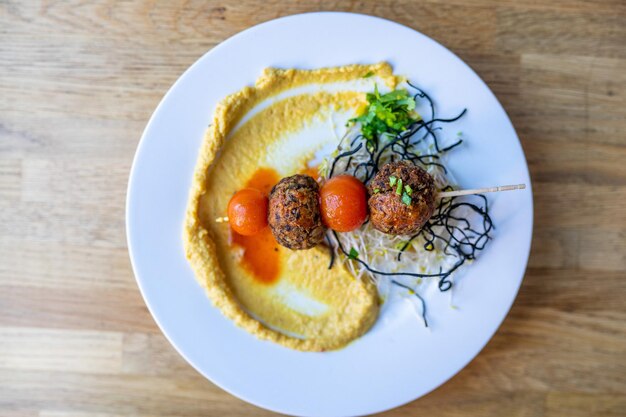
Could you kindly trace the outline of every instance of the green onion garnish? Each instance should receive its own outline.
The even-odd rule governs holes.
[[[397,185],[396,192],[397,195],[401,195],[402,194],[403,184],[402,180],[400,177],[397,181]]]

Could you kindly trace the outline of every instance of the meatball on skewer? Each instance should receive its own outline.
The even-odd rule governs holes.
[[[312,177],[305,175],[294,175],[283,179],[274,186],[270,194],[268,212],[268,222],[274,236],[279,244],[291,249],[298,250],[312,248],[323,241],[325,231],[320,214],[319,187],[317,183]]]
[[[423,169],[406,161],[400,161],[385,164],[374,177],[367,186],[369,198],[368,202],[370,213],[370,220],[374,228],[385,233],[395,235],[410,235],[416,233],[432,215],[435,207],[436,192],[433,178]]]

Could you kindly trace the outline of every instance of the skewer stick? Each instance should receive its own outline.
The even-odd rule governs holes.
[[[438,193],[437,198],[444,198],[475,194],[494,192],[506,191],[522,189],[526,188],[526,184],[519,184],[515,185],[511,185],[491,187],[476,189],[458,190],[443,192]]]
[[[516,185],[511,185],[491,187],[476,189],[458,190],[443,192],[438,193],[437,198],[445,198],[468,195],[495,192],[517,190],[526,188],[526,184],[518,184]],[[229,220],[228,216],[214,218],[216,223],[227,223]]]

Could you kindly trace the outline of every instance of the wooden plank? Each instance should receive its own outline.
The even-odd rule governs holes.
[[[122,361],[122,372],[128,374],[176,376],[176,377],[197,375],[197,372],[188,365],[184,360],[174,349],[162,334],[130,333],[126,333],[124,337]]]
[[[472,373],[472,377],[464,381],[468,384],[474,384],[475,390],[496,389],[504,391],[531,390],[545,393],[551,391],[597,393],[615,392],[620,397],[626,389],[626,362],[623,358],[626,353],[626,345],[622,328],[626,313],[581,311],[565,312],[549,307],[528,307],[515,305],[499,331],[484,350],[464,372]]]
[[[565,415],[573,417],[601,416],[608,417],[619,417],[623,416],[626,409],[626,397],[612,394],[561,393],[563,392],[551,392],[547,395],[546,404],[546,417],[555,417]]]
[[[593,56],[530,54],[521,55],[521,83],[520,96],[526,103],[542,103],[542,106],[527,106],[519,117],[519,127],[522,132],[531,134],[533,138],[549,139],[561,145],[566,141],[582,141],[595,144],[609,144],[623,149],[626,142],[626,132],[622,129],[623,115],[626,110],[626,60]]]
[[[566,312],[587,312],[620,311],[624,306],[624,299],[623,295],[626,291],[626,281],[622,270],[614,271],[597,270],[576,268],[564,268],[544,267],[540,268],[530,267],[527,272],[515,305],[527,307],[539,307],[552,306]],[[613,291],[606,291],[609,287]]]
[[[585,227],[589,228],[607,226],[618,228],[626,224],[626,205],[622,204],[626,197],[626,186],[599,185],[589,186],[582,184],[564,184],[540,183],[533,190],[536,201],[536,214],[541,225],[558,225],[565,228],[572,227]]]
[[[48,288],[89,288],[95,290],[99,290],[103,288],[119,288],[133,290],[137,288],[133,276],[127,251],[122,242],[119,247],[57,243],[53,241],[40,241],[31,234],[23,236],[19,236],[10,239],[5,235],[0,235],[0,285]],[[42,239],[46,237],[46,230],[45,225],[41,227]],[[31,227],[35,228],[36,224],[30,223]],[[31,238],[31,242],[25,240]],[[39,213],[42,217],[46,215]]]
[[[74,156],[76,159],[100,157],[104,155],[114,158],[126,158],[128,164],[132,163],[132,156],[146,123],[123,120],[109,120],[100,118],[84,117],[80,118],[75,116],[64,114],[45,114],[41,111],[17,110],[10,109],[2,112],[0,119],[0,133],[3,137],[0,141],[0,155],[4,158],[20,159],[26,156],[50,158]],[[159,102],[155,100],[154,107]],[[94,138],[88,141],[84,138]]]
[[[558,228],[551,226],[540,227],[536,226],[534,234],[529,265],[533,267],[577,267],[583,270],[610,271],[623,272],[626,261],[624,257],[624,251],[626,231],[624,228],[598,227],[576,227]]]
[[[0,198],[6,201],[19,201],[21,195],[22,161],[18,159],[0,159]]]
[[[242,416],[251,415],[270,416],[275,414],[260,409],[241,401],[235,401],[228,395],[199,375],[186,377],[96,374],[84,374],[56,371],[5,370],[0,368],[0,411],[4,408],[31,408],[36,407],[43,410],[82,411],[89,413],[109,413],[114,412],[124,415],[203,416],[209,415],[230,416]],[[1,382],[11,380],[10,386]]]
[[[120,371],[123,339],[120,333],[97,331],[75,331],[40,328],[13,327],[0,327],[0,368],[14,370],[28,370],[61,371],[80,373],[114,373]]]
[[[81,206],[63,205],[50,201],[38,203],[24,202],[13,203],[2,200],[0,204],[0,243],[14,245],[18,242],[59,244],[71,246],[89,246],[111,248],[122,248],[126,246],[124,214],[121,201],[116,200],[117,209],[111,211],[111,207],[94,205]]]
[[[591,1],[581,0],[553,0],[548,2],[544,2],[532,0],[502,0],[497,2],[497,7],[509,9],[518,9],[522,11],[546,11],[561,12],[565,11],[572,12],[583,12],[597,14],[622,14],[626,13],[626,5],[620,0]],[[429,3],[442,4],[442,3],[466,6],[477,6],[490,7],[494,5],[493,1],[489,0],[425,0]]]
[[[390,417],[433,415],[454,417],[467,416],[496,417],[506,416],[517,417],[543,417],[543,408],[544,396],[541,392],[524,391],[501,393],[492,393],[475,391],[471,391],[471,400],[467,395],[468,391],[451,392],[444,386],[431,393],[427,401],[417,401],[383,414]]]
[[[26,327],[43,326],[47,328],[123,332],[144,332],[155,333],[159,331],[136,287],[132,286],[118,288],[102,285],[71,287],[59,287],[9,286],[0,286],[0,304],[4,313],[0,316],[0,327]]]
[[[102,412],[91,412],[82,410],[78,411],[63,411],[47,410],[43,410],[38,413],[38,417],[122,417],[129,416],[127,413],[126,415],[117,413],[114,414]]]
[[[112,217],[123,217],[125,206],[123,200],[110,198],[126,184],[130,171],[130,163],[129,159],[93,158],[76,160],[67,158],[41,159],[30,158],[23,161],[21,169],[22,177],[22,189],[21,198],[23,202],[32,203],[42,203],[53,202],[63,206],[69,206],[73,205],[87,207],[91,206],[109,209]]]
[[[528,156],[528,162],[535,188],[541,188],[544,183],[561,184],[569,184],[573,183],[588,185],[592,188],[596,185],[606,185],[619,186],[626,184],[626,168],[623,163],[623,159],[626,154],[626,151],[622,145],[594,143],[591,147],[589,142],[569,141],[562,141],[560,137],[546,137],[524,141],[524,149]]]
[[[556,55],[580,55],[613,58],[626,58],[626,52],[622,46],[626,36],[626,29],[623,24],[623,14],[603,14],[572,12],[563,10],[555,11],[546,11],[505,8],[499,8],[497,18],[497,24],[496,43],[499,50],[526,53],[548,53]]]

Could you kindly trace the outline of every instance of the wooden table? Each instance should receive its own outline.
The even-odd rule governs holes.
[[[252,25],[287,14],[334,9],[380,15],[417,29],[449,47],[476,70],[502,102],[518,131],[530,165],[535,195],[535,232],[529,267],[516,304],[495,337],[471,364],[446,384],[424,398],[390,412],[388,416],[626,416],[626,2],[619,0],[521,1],[454,0],[449,2],[389,0],[362,2],[241,0],[228,4],[209,1],[48,1],[44,2],[0,0],[0,415],[9,417],[216,416],[272,415],[227,394],[204,379],[180,358],[157,329],[136,287],[127,254],[124,225],[124,207],[127,179],[136,145],[149,116],[172,83],[198,57],[228,37]]]

